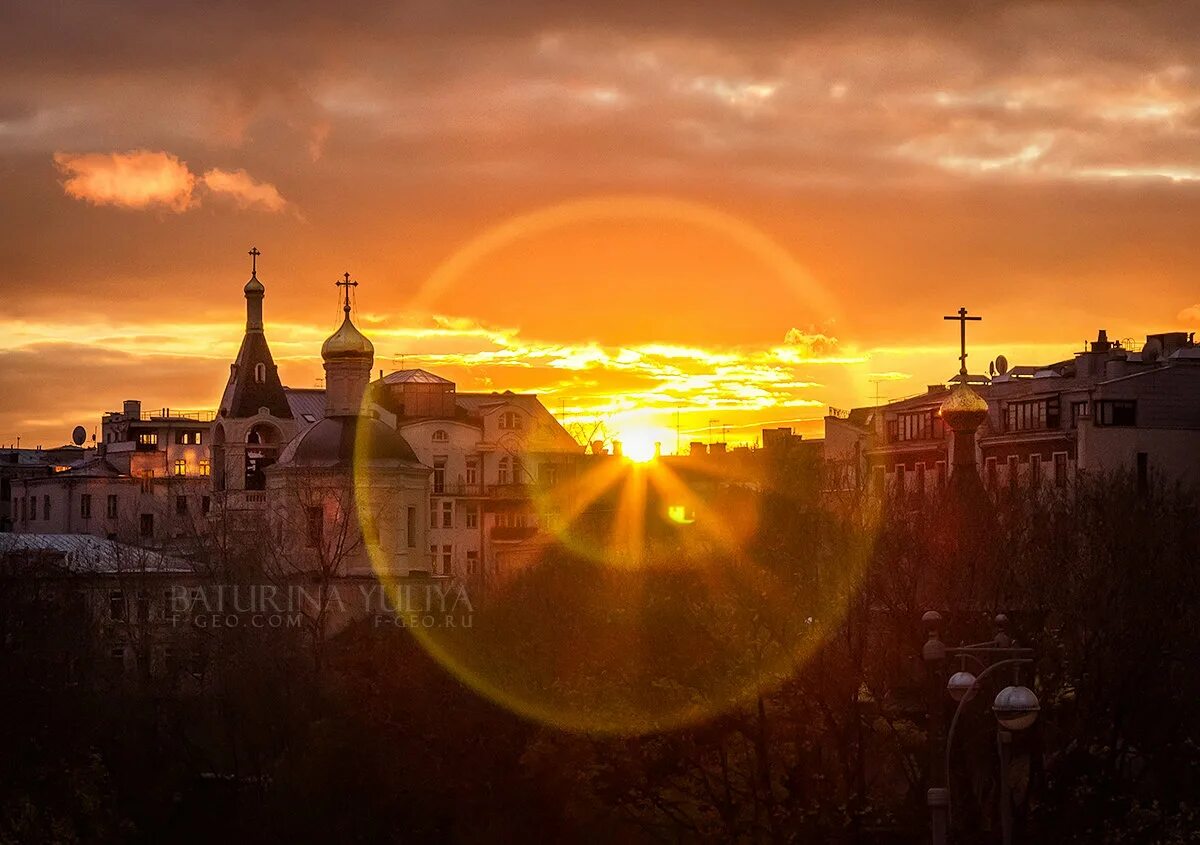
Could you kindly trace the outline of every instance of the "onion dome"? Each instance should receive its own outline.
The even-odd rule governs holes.
[[[322,357],[325,361],[360,358],[365,359],[372,359],[374,352],[373,344],[353,324],[349,315],[349,310],[347,306],[344,321],[334,334],[329,337],[324,343],[321,351]]]
[[[255,275],[248,281],[244,287],[244,293],[248,295],[251,294],[261,294],[265,293],[265,286],[259,281]]]
[[[939,415],[953,431],[974,431],[987,418],[988,406],[986,401],[964,382],[956,386],[940,406]]]

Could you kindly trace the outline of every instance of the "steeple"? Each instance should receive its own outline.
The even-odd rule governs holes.
[[[350,288],[358,286],[358,282],[351,280],[348,271],[335,285],[344,289],[345,297],[343,306],[344,316],[342,324],[322,345],[322,354],[326,376],[326,416],[355,416],[360,414],[363,400],[370,378],[374,351],[373,344],[354,325],[351,319]]]
[[[257,277],[257,257],[261,254],[256,247],[249,251],[252,261],[251,277],[244,287],[247,314],[245,334],[235,362],[231,366],[230,377],[222,397],[219,412],[222,417],[242,418],[253,417],[263,407],[273,416],[284,419],[291,419],[292,415],[272,356],[264,334],[263,317],[263,300],[265,296],[265,286]]]
[[[244,288],[244,293],[246,300],[247,317],[246,326],[246,331],[263,331],[262,317],[263,313],[263,301],[265,294],[265,287],[257,278],[256,272],[257,258],[261,253],[256,247],[252,247],[248,254],[252,257],[252,274]]]
[[[939,414],[952,433],[951,478],[960,484],[971,479],[978,482],[975,455],[975,439],[976,431],[986,418],[988,409],[987,403],[968,384],[966,341],[966,322],[982,320],[977,316],[968,316],[967,308],[959,308],[958,316],[946,316],[944,320],[954,320],[960,322],[960,367],[957,384],[940,407]]]

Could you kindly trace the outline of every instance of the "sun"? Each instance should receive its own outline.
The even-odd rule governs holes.
[[[651,461],[658,455],[661,449],[662,437],[660,432],[652,428],[637,428],[623,431],[620,438],[623,448],[623,454],[632,461],[642,463]]]

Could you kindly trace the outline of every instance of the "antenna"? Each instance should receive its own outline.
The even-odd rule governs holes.
[[[875,386],[875,407],[879,407],[881,403],[880,386],[882,382],[887,381],[887,379],[877,377],[875,378],[869,379],[869,382]]]

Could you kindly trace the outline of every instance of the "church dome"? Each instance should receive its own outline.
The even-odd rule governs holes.
[[[244,294],[260,294],[265,292],[265,286],[258,280],[256,276],[252,276],[251,278],[244,287]]]
[[[939,414],[951,429],[957,431],[973,431],[986,419],[988,408],[987,402],[965,383],[959,383],[940,406]]]
[[[419,460],[404,436],[373,416],[341,416],[324,418],[300,432],[283,450],[276,465],[284,467],[333,468],[353,466],[357,454],[360,460],[372,464],[420,464]]]
[[[335,333],[328,338],[324,343],[321,350],[322,358],[326,361],[353,358],[373,359],[374,349],[373,344],[351,322],[348,309],[342,324]]]

